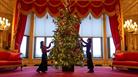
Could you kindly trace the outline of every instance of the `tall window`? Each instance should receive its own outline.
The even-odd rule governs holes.
[[[115,53],[115,47],[113,41],[113,39],[111,38],[109,38],[109,44],[110,48],[109,46],[110,50],[109,49],[110,53],[109,57],[112,58],[114,53]]]
[[[56,28],[56,26],[54,22],[53,23],[54,18],[52,17],[47,13],[46,15],[41,18],[40,18],[36,16],[35,17],[35,26],[34,35],[37,36],[53,36],[54,35],[54,31]]]
[[[23,39],[21,44],[20,51],[22,54],[23,59],[24,58],[28,56],[27,53],[27,36],[23,36]]]
[[[20,50],[21,54],[22,52],[22,57],[25,57],[23,58],[28,57],[28,51],[27,53],[28,49],[28,42],[30,29],[30,23],[31,15],[30,13],[27,17],[27,20],[24,34],[21,45]]]
[[[109,16],[106,15],[106,33],[108,41],[107,45],[108,43],[108,48],[109,54],[108,52],[109,56],[107,57],[112,58],[113,57],[113,53],[115,53],[115,48],[112,36],[110,26],[109,20]],[[108,38],[109,38],[109,39],[108,40]]]
[[[41,57],[42,52],[41,54],[40,44],[40,40],[41,41],[45,40],[46,42],[46,46],[48,46],[50,42],[51,42],[53,38],[52,38],[54,34],[54,32],[56,28],[56,26],[54,22],[53,23],[54,18],[52,17],[47,13],[46,15],[41,18],[40,18],[36,16],[35,17],[35,25],[34,36],[36,37],[35,44],[35,55],[34,53],[35,56],[33,57]],[[49,51],[47,54],[49,55]],[[52,43],[52,45],[51,48],[53,45]]]
[[[79,33],[81,37],[102,37],[103,35],[103,20],[101,15],[101,17],[97,19],[95,18],[90,14],[88,16],[81,21],[80,28],[80,32]]]
[[[102,43],[101,38],[93,38],[92,40],[92,44],[93,56],[99,58],[102,56],[102,52],[101,54],[102,50]]]
[[[84,38],[85,41],[89,36],[91,39],[92,37],[92,51],[93,57],[102,57],[101,52],[102,54],[102,49],[101,44],[102,46],[101,42],[102,44],[101,39],[102,36],[103,38],[103,26],[102,28],[103,24],[102,15],[101,17],[97,19],[95,18],[90,14],[88,16],[81,21],[80,28],[80,33],[79,31],[80,36]],[[86,48],[83,47],[84,54],[86,52]],[[85,38],[86,36],[87,38]]]

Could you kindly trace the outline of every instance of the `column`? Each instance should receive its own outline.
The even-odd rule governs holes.
[[[29,51],[28,49],[29,53],[28,51],[29,56],[28,54],[29,62],[30,65],[33,64],[33,50],[34,52],[33,48],[34,38],[34,14],[31,14],[31,21],[30,28],[30,32],[29,36],[30,34],[29,43]]]
[[[103,53],[104,65],[107,65],[108,55],[107,51],[108,53],[107,46],[107,41],[106,28],[106,17],[104,13],[103,16],[103,47],[104,45],[103,49],[104,49]]]

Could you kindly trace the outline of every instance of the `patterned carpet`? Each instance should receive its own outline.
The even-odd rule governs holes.
[[[84,67],[75,66],[75,71],[73,72],[62,72],[62,70],[60,69],[55,69],[55,68],[50,66],[48,67],[48,71],[45,73],[38,73],[36,72],[37,66],[26,66],[28,67],[24,67],[22,72],[20,68],[16,69],[18,70],[10,71],[1,71],[0,73],[0,77],[138,77],[138,70],[116,70],[118,69],[112,70],[111,67],[107,67],[97,66],[94,68],[94,73],[87,73],[88,70],[86,66]]]

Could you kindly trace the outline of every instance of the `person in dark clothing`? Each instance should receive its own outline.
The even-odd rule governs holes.
[[[89,70],[89,71],[87,72],[92,73],[94,72],[93,68],[94,69],[93,61],[92,60],[92,56],[91,51],[90,53],[92,40],[91,38],[88,38],[86,43],[83,39],[81,39],[82,41],[85,45],[82,44],[83,47],[86,47],[86,51],[87,59],[87,66]]]
[[[46,72],[47,70],[47,52],[51,51],[47,49],[51,47],[51,43],[52,43],[51,41],[48,47],[46,47],[44,41],[41,41],[40,43],[40,47],[42,52],[41,63],[36,71],[40,73],[41,72]]]

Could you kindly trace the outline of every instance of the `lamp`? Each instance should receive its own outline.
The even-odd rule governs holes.
[[[0,17],[0,30],[8,30],[8,28],[9,28],[11,24],[10,25],[9,20],[3,17]]]
[[[132,33],[134,33],[138,31],[138,27],[137,23],[132,21],[132,19],[128,20],[126,20],[124,26],[125,32]]]

